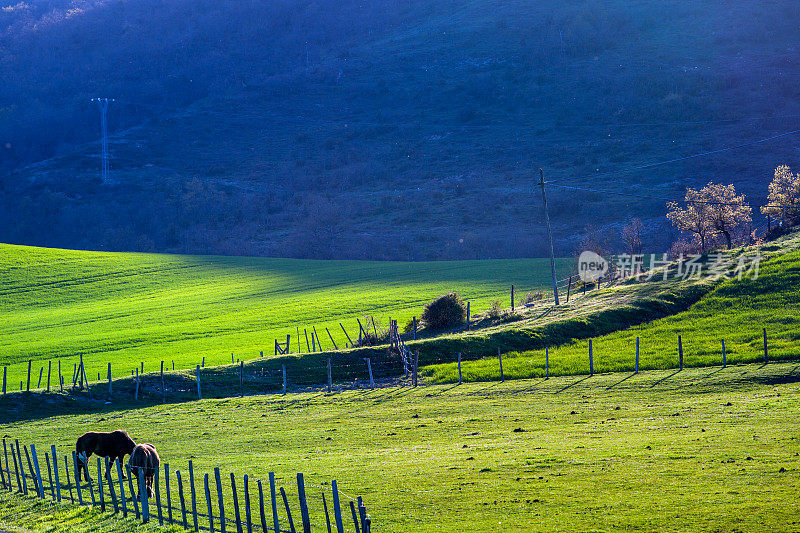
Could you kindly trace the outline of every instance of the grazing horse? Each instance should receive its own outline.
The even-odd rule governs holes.
[[[88,459],[92,454],[109,458],[109,464],[106,473],[107,478],[110,474],[110,469],[116,459],[119,459],[121,465],[125,455],[132,454],[136,444],[124,430],[116,430],[108,433],[98,432],[87,432],[78,438],[76,444],[77,464],[76,479],[80,482],[82,469],[86,480],[91,481],[88,469]]]
[[[158,470],[160,465],[160,459],[155,447],[151,444],[147,443],[136,444],[129,461],[132,473],[136,478],[138,483],[141,474],[144,476],[145,484],[147,488],[148,496],[152,497],[154,495],[153,490],[153,482],[155,474]]]

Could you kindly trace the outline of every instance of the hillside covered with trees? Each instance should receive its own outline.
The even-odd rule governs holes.
[[[642,248],[666,250],[679,236],[666,220],[666,199],[681,201],[687,189],[711,182],[730,184],[753,205],[753,229],[766,225],[757,206],[764,205],[776,166],[798,167],[796,126],[800,117],[797,4],[788,0],[759,4],[740,0],[724,3],[585,1],[575,2],[367,0],[190,1],[186,0],[0,0],[0,242],[107,250],[260,255],[291,257],[407,260],[538,256],[547,253],[538,184],[538,167],[553,184],[548,193],[558,255],[571,253],[590,230],[620,238],[620,229],[634,216],[642,220]],[[115,98],[109,109],[111,180],[99,179],[99,112],[91,97]]]

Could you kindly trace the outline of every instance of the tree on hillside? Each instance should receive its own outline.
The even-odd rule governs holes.
[[[706,186],[698,190],[687,188],[684,200],[687,208],[681,208],[677,202],[669,202],[667,217],[671,223],[681,230],[692,234],[700,241],[701,251],[706,252],[709,237],[716,235],[723,235],[727,246],[730,250],[732,246],[734,232],[742,226],[750,223],[752,210],[746,203],[744,195],[737,196],[733,185],[726,185],[709,182]]]
[[[775,171],[773,181],[769,184],[768,205],[761,207],[762,214],[772,216],[779,220],[784,224],[790,225],[800,217],[800,173],[793,174],[788,165],[780,165]]]
[[[622,239],[627,251],[631,255],[642,254],[642,236],[644,229],[641,219],[637,218],[632,218],[628,224],[622,229]]]

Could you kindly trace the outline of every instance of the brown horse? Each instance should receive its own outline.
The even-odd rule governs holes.
[[[143,474],[149,497],[153,497],[153,483],[154,477],[160,466],[160,459],[155,447],[151,444],[147,443],[137,444],[131,455],[129,462],[132,473],[136,478],[138,483],[141,474]]]
[[[133,452],[136,444],[124,430],[116,430],[108,433],[98,432],[88,432],[78,438],[76,444],[77,464],[76,479],[80,482],[82,469],[87,481],[91,481],[88,469],[88,459],[92,454],[109,458],[109,466],[106,472],[106,477],[110,476],[110,469],[116,459],[119,459],[121,464],[125,455]]]

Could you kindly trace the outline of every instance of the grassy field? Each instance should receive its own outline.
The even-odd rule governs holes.
[[[67,451],[78,434],[89,429],[127,428],[137,440],[153,442],[174,470],[195,460],[197,477],[215,467],[263,479],[271,469],[291,495],[293,474],[304,471],[312,501],[312,523],[322,525],[319,492],[330,488],[324,483],[335,477],[344,493],[363,496],[373,518],[375,531],[488,531],[710,530],[721,531],[796,530],[800,525],[797,496],[800,467],[800,368],[794,363],[692,369],[682,371],[648,371],[635,376],[625,373],[461,385],[432,385],[417,389],[393,388],[328,395],[315,393],[216,400],[116,411],[108,407],[95,413],[58,417],[41,410],[36,419],[0,426],[1,433],[40,446],[52,443]],[[0,524],[15,523],[14,506],[0,499]]]
[[[84,354],[88,377],[95,380],[111,361],[114,376],[126,375],[143,360],[147,371],[155,371],[159,361],[174,361],[177,368],[192,368],[205,357],[207,366],[231,361],[231,352],[238,359],[254,359],[262,349],[265,355],[273,353],[273,340],[292,334],[293,353],[297,351],[296,331],[315,326],[325,349],[333,348],[325,330],[327,326],[340,348],[348,341],[338,324],[342,321],[352,337],[359,335],[356,318],[370,315],[385,326],[391,316],[403,325],[414,315],[419,316],[426,301],[453,289],[471,301],[474,310],[485,309],[498,297],[507,303],[510,284],[514,283],[520,292],[544,287],[549,277],[549,263],[542,259],[421,263],[298,260],[89,252],[0,245],[0,365],[10,365],[8,379],[12,391],[26,375],[26,360],[35,360],[33,381],[37,383],[39,370],[50,359],[61,358],[67,380],[71,380],[72,366],[79,354]],[[302,351],[307,351],[303,336]]]
[[[623,371],[634,369],[636,338],[640,337],[640,367],[648,369],[675,368],[678,364],[678,334],[682,337],[685,366],[721,365],[724,339],[728,363],[763,361],[763,329],[767,329],[769,358],[791,360],[800,357],[798,325],[800,318],[800,239],[796,234],[761,248],[764,258],[757,278],[732,279],[721,283],[687,310],[592,339],[595,372]],[[550,349],[550,374],[577,374],[588,373],[589,340],[584,337]],[[545,375],[545,353],[543,349],[504,354],[504,373],[507,378],[536,377]],[[499,379],[499,367],[496,357],[466,362],[462,365],[464,380],[486,380]],[[439,382],[453,382],[458,380],[457,367],[454,363],[427,366],[421,372]],[[571,328],[581,330],[581,321],[577,319]],[[582,326],[589,328],[586,320]]]

